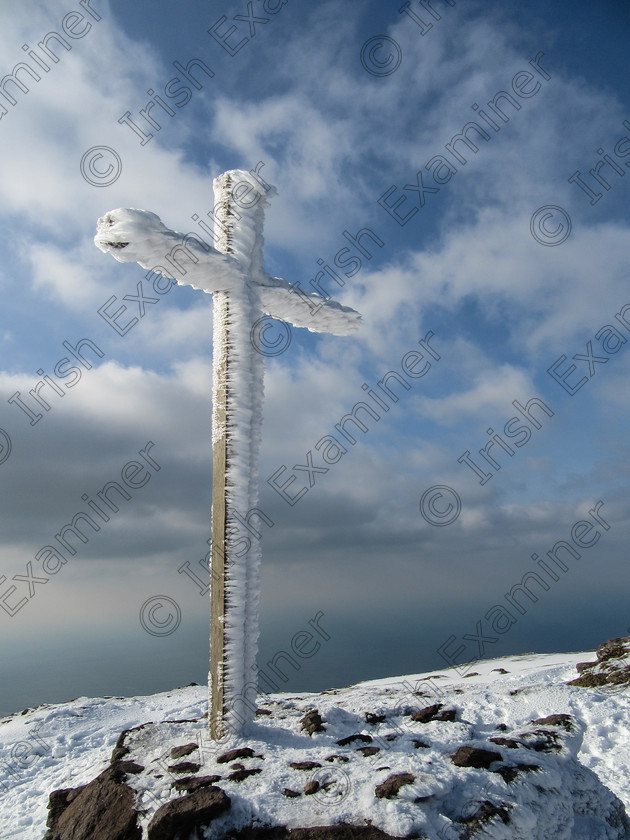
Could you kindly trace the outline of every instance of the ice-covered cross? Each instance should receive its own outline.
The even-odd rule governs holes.
[[[155,213],[133,209],[115,209],[98,220],[95,243],[101,251],[112,254],[119,262],[137,262],[145,268],[213,295],[213,398],[212,431],[213,458],[209,704],[210,735],[214,740],[238,731],[254,717],[257,697],[256,662],[258,622],[260,542],[250,527],[245,541],[239,525],[258,516],[258,455],[261,436],[264,360],[250,340],[253,325],[259,323],[262,313],[313,331],[347,336],[359,327],[361,319],[357,311],[317,294],[310,294],[266,273],[263,267],[263,227],[265,207],[275,190],[253,172],[235,170],[224,173],[214,180],[214,249],[197,235],[177,233],[166,228]]]

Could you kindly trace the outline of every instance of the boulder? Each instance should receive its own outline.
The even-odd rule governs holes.
[[[119,761],[110,766],[88,784],[79,788],[52,792],[49,801],[48,831],[44,840],[141,840],[142,834],[138,824],[134,793],[125,783],[126,773],[137,773],[143,769],[139,764]]]
[[[187,796],[172,800],[162,805],[154,815],[148,826],[148,840],[172,840],[176,833],[183,837],[187,837],[200,829],[207,827],[210,822],[227,811],[231,804],[230,799],[224,791],[214,785],[200,789]]]

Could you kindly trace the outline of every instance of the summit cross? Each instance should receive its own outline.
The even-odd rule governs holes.
[[[362,319],[355,310],[269,275],[263,267],[263,228],[265,208],[276,191],[255,171],[231,170],[214,179],[214,230],[201,221],[197,224],[214,238],[215,249],[195,233],[183,234],[167,229],[155,213],[134,209],[111,210],[98,220],[95,245],[121,262],[138,262],[142,268],[213,295],[212,505],[210,670],[209,675],[209,736],[216,741],[230,733],[238,734],[255,715],[258,689],[256,659],[259,630],[258,613],[261,550],[259,532],[249,523],[264,516],[258,507],[258,461],[262,422],[264,358],[252,339],[254,328],[265,315],[317,332],[347,335],[358,329]],[[243,523],[248,524],[246,538],[238,530]]]

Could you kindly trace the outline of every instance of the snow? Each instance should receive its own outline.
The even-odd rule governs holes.
[[[576,676],[576,663],[594,659],[593,652],[567,654],[515,656],[475,663],[476,676],[462,678],[454,670],[377,680],[319,694],[265,695],[258,703],[272,714],[259,716],[238,736],[217,744],[207,738],[206,687],[193,686],[147,697],[78,699],[69,703],[44,706],[0,720],[0,836],[5,840],[41,840],[45,831],[47,797],[52,790],[87,784],[105,768],[120,732],[151,721],[155,724],[128,734],[125,744],[131,749],[127,758],[138,761],[147,769],[127,781],[138,793],[137,805],[154,811],[162,802],[179,795],[169,788],[177,773],[168,770],[170,747],[196,741],[199,751],[187,758],[202,764],[199,776],[218,773],[224,778],[218,783],[232,799],[231,810],[213,824],[206,837],[221,837],[228,827],[237,828],[254,823],[303,827],[343,822],[365,825],[366,820],[396,836],[422,831],[432,840],[457,838],[455,815],[473,815],[480,801],[510,804],[511,823],[506,826],[497,818],[479,836],[513,840],[611,840],[628,836],[614,826],[614,795],[630,808],[630,689],[581,688],[565,684]],[[559,753],[497,747],[507,760],[540,765],[540,772],[525,773],[510,785],[490,770],[455,767],[448,757],[462,744],[489,747],[488,736],[517,737],[540,728],[531,724],[536,718],[565,713],[574,716],[578,728],[572,733],[562,732],[564,745]],[[230,768],[215,762],[220,753],[237,746],[250,746],[262,758],[242,759],[246,767],[261,767],[264,772],[239,783],[225,778]],[[459,710],[456,722],[413,723],[403,711],[439,702]],[[375,799],[374,786],[393,773],[411,772],[415,783],[401,789],[396,799]],[[341,747],[335,742],[349,733],[369,733],[381,752],[367,758],[357,751],[360,741]],[[300,718],[315,707],[325,720],[326,731],[309,737],[300,728]],[[328,791],[292,799],[282,795],[285,787],[299,791],[310,780],[331,781]],[[306,772],[289,767],[294,761],[316,761],[323,767]],[[366,724],[365,711],[388,716],[384,723]],[[413,739],[426,740],[430,748],[414,749]],[[325,762],[333,754],[349,759]],[[431,797],[418,805],[417,797]],[[146,828],[149,813],[140,822]]]

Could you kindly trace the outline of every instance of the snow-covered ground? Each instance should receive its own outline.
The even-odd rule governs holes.
[[[140,822],[144,828],[159,804],[181,795],[170,787],[178,776],[169,753],[174,745],[197,744],[197,749],[184,760],[202,764],[199,775],[221,774],[219,785],[233,801],[229,812],[214,823],[207,837],[220,837],[226,826],[240,827],[254,823],[303,827],[343,822],[365,825],[367,821],[391,834],[401,837],[415,831],[446,840],[456,837],[480,802],[510,803],[510,826],[497,819],[479,837],[518,838],[529,814],[538,811],[541,786],[559,809],[556,824],[539,822],[533,838],[583,840],[627,835],[593,824],[592,810],[606,812],[612,799],[606,788],[630,808],[630,689],[619,687],[587,688],[565,685],[577,676],[575,664],[596,659],[594,653],[515,656],[475,663],[470,677],[448,671],[379,680],[317,694],[267,695],[259,701],[263,712],[240,738],[217,745],[206,736],[207,691],[197,685],[147,697],[78,699],[68,703],[44,706],[0,720],[0,839],[42,840],[46,829],[48,795],[53,790],[87,784],[106,768],[120,732],[148,722],[189,721],[147,727],[127,735],[128,759],[138,762],[146,769],[126,782],[138,792],[137,807],[151,810]],[[450,757],[462,744],[500,751],[508,764],[537,764],[539,772],[521,772],[517,781],[508,781],[498,772],[454,765]],[[572,732],[556,725],[563,749],[535,751],[523,745],[537,728],[531,721],[556,714],[571,714],[578,725]],[[229,748],[250,746],[256,755],[238,762],[246,769],[260,767],[260,772],[241,781],[227,779],[229,768],[215,760]],[[438,703],[457,712],[454,721],[413,722],[409,712]],[[398,773],[411,773],[415,780],[392,798],[375,798],[375,786]],[[310,736],[301,729],[301,718],[315,708],[324,720],[325,731]],[[522,741],[518,749],[495,745],[487,739],[500,737]],[[322,766],[308,770],[291,768],[291,763],[310,761]],[[308,782],[320,782],[314,795],[303,794]],[[364,734],[364,739],[337,744],[350,734]],[[583,813],[575,813],[575,803],[583,797]]]

